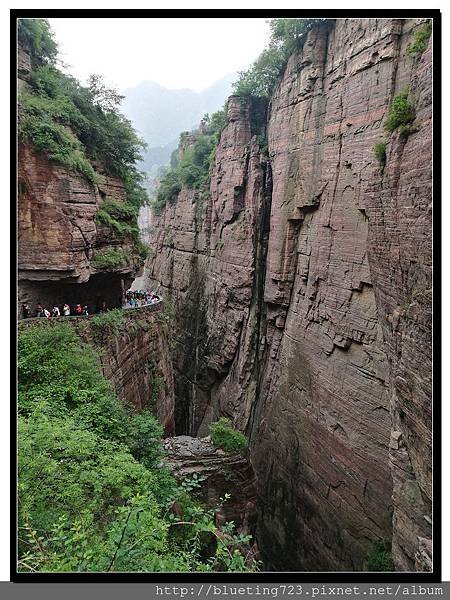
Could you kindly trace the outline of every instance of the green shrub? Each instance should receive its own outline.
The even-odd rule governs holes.
[[[242,433],[232,428],[230,420],[222,416],[218,421],[210,424],[209,429],[213,443],[227,452],[234,453],[243,453],[247,447],[247,439]]]
[[[139,240],[136,247],[139,258],[141,262],[145,262],[149,255],[150,251],[149,247],[145,243],[140,240]]]
[[[177,166],[166,173],[161,180],[157,191],[155,200],[152,203],[152,207],[157,211],[162,209],[167,203],[172,201],[181,190],[182,186],[180,177]]]
[[[124,321],[124,313],[123,309],[113,309],[93,317],[90,322],[94,342],[101,344],[115,336],[116,336],[120,328]]]
[[[131,417],[131,428],[130,437],[128,443],[131,452],[134,457],[148,468],[156,468],[160,462],[163,455],[160,441],[163,434],[163,427],[148,409]]]
[[[32,140],[34,147],[37,152],[45,152],[50,160],[53,160],[63,165],[69,169],[77,170],[80,173],[91,183],[95,183],[97,178],[96,174],[92,165],[85,155],[83,147],[77,138],[66,127],[51,120],[46,116],[40,117],[30,113],[24,115],[20,124],[20,133],[25,137]]]
[[[260,148],[261,153],[267,155],[268,153],[268,141],[267,136],[264,132],[263,134],[258,134],[257,137],[257,141]]]
[[[270,47],[263,50],[251,67],[247,70],[239,73],[239,78],[233,85],[233,91],[236,95],[243,96],[269,97],[275,85],[287,62],[288,57],[282,47]]]
[[[375,144],[373,148],[375,158],[379,163],[381,167],[383,169],[386,163],[386,142],[382,141]]]
[[[111,200],[103,203],[97,212],[95,219],[97,223],[108,226],[121,238],[130,237],[137,243],[139,240],[139,229],[137,223],[138,210],[131,204]]]
[[[110,249],[102,251],[95,253],[91,261],[92,265],[97,269],[101,269],[112,270],[124,266],[129,262],[130,258],[129,254],[121,248],[116,249]]]
[[[372,544],[367,557],[367,571],[384,571],[388,572],[394,570],[393,559],[392,561],[391,543],[387,540],[375,540]]]
[[[431,36],[432,32],[432,26],[431,22],[427,22],[419,28],[418,28],[414,34],[412,42],[408,46],[406,50],[408,54],[415,55],[420,55],[427,49],[429,40]]]
[[[384,124],[384,128],[391,133],[398,128],[400,128],[400,132],[406,134],[412,132],[411,124],[415,118],[415,111],[414,106],[409,97],[409,90],[406,89],[395,96]]]

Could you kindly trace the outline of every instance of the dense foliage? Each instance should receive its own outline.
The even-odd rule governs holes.
[[[239,73],[239,78],[234,84],[234,92],[240,96],[249,96],[266,97],[270,96],[280,76],[284,69],[291,54],[302,47],[306,38],[306,34],[315,26],[322,23],[325,19],[271,19],[270,24],[271,34],[269,44],[262,52],[250,68]]]
[[[90,327],[93,339],[96,345],[100,347],[101,346],[115,338],[121,326],[124,322],[124,315],[125,317],[124,309],[118,309],[108,310],[107,312],[95,315],[90,322]]]
[[[420,55],[427,49],[429,40],[431,36],[432,32],[432,26],[430,21],[428,21],[418,29],[414,34],[412,42],[408,46],[406,50],[408,54],[415,55]]]
[[[391,548],[391,543],[387,540],[377,540],[373,542],[368,554],[367,561],[367,571],[383,571],[388,572],[394,570]]]
[[[123,236],[129,235],[134,239],[138,256],[143,254],[139,239],[137,221],[138,209],[148,201],[143,184],[144,176],[135,168],[145,145],[135,132],[131,124],[118,110],[122,98],[115,89],[108,88],[99,75],[91,75],[87,86],[83,86],[74,78],[60,71],[55,65],[57,48],[47,21],[40,19],[20,19],[18,23],[18,39],[33,51],[33,67],[28,85],[21,93],[19,99],[19,133],[22,139],[29,141],[37,152],[43,152],[52,160],[78,172],[92,184],[99,180],[98,170],[118,177],[124,182],[126,193],[126,203],[108,202],[103,205],[97,216],[97,221],[107,225]]]
[[[230,420],[222,416],[219,420],[210,424],[209,429],[213,443],[227,452],[234,453],[243,453],[247,447],[247,439],[242,433],[232,428]]]
[[[58,49],[48,22],[46,19],[21,19],[18,21],[17,36],[18,42],[26,48],[30,52],[30,56],[33,63],[54,63],[56,60]]]
[[[161,426],[148,410],[136,415],[126,410],[102,375],[96,352],[81,341],[69,324],[42,323],[20,332],[18,343],[19,403],[18,433],[19,569],[27,572],[96,571],[181,571],[244,570],[255,568],[254,564],[247,566],[242,553],[236,548],[237,536],[225,535],[214,525],[214,510],[206,510],[189,496],[184,485],[179,486],[161,462]],[[171,510],[175,502],[178,511]]]
[[[126,251],[121,248],[113,249],[106,249],[108,250],[99,251],[94,254],[92,258],[92,264],[96,269],[113,270],[122,267],[128,264],[130,260],[130,256]]]
[[[395,96],[384,124],[384,128],[391,133],[398,128],[401,134],[406,134],[410,133],[414,130],[411,124],[415,118],[415,109],[409,93],[409,89],[406,89]]]
[[[119,237],[130,237],[135,240],[139,240],[139,230],[137,222],[138,211],[136,207],[127,203],[119,202],[110,199],[102,204],[96,215],[96,222],[105,225],[114,230]]]
[[[182,134],[181,143],[187,145],[180,157],[173,155],[171,168],[162,176],[153,205],[156,210],[160,209],[177,196],[183,186],[191,189],[204,190],[209,182],[209,169],[214,160],[216,147],[223,129],[226,123],[226,112],[225,108],[210,116],[205,114],[202,131],[194,134]],[[193,136],[190,143],[189,135]]]

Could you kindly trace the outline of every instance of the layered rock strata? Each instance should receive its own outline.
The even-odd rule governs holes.
[[[240,454],[229,454],[214,445],[209,438],[200,438],[188,436],[177,436],[165,438],[163,446],[166,452],[165,462],[178,480],[197,480],[198,486],[193,491],[206,507],[216,509],[215,521],[220,525],[227,521],[233,521],[238,532],[245,534],[254,534],[256,522],[256,489],[254,472],[247,458]]]
[[[110,307],[119,306],[123,288],[128,288],[138,267],[131,259],[122,266],[108,270],[95,268],[93,259],[97,253],[119,248],[132,258],[133,254],[132,240],[119,239],[110,228],[96,223],[95,217],[102,204],[109,200],[123,202],[126,198],[125,186],[118,178],[100,174],[98,183],[94,185],[75,172],[47,159],[45,155],[35,153],[29,145],[22,143],[19,147],[18,176],[18,249],[19,307],[24,301],[29,303],[35,308],[38,301],[50,308],[55,304],[79,302],[88,304],[92,311],[98,299],[105,300]]]
[[[173,300],[177,312],[175,370],[177,432],[204,435],[209,422],[223,413],[249,435],[258,491],[258,541],[268,570],[360,570],[366,568],[366,557],[376,539],[391,539],[396,569],[429,568],[430,560],[419,559],[431,538],[431,312],[431,48],[417,58],[405,52],[420,19],[341,19],[311,31],[302,50],[292,56],[271,99],[267,119],[268,158],[259,149],[264,127],[254,128],[262,111],[248,100],[231,97],[228,104],[228,122],[217,149],[208,198],[186,189],[153,221],[152,254],[147,266],[148,279]],[[395,95],[409,86],[416,106],[415,130],[408,136],[384,133],[383,122]],[[384,170],[373,154],[373,145],[386,140],[387,160]]]
[[[22,317],[20,308],[23,303],[28,303],[34,313],[38,302],[50,309],[55,305],[80,303],[87,304],[91,312],[104,300],[110,308],[120,306],[123,290],[128,288],[140,267],[136,259],[133,241],[130,237],[118,236],[111,228],[96,222],[95,216],[106,201],[125,202],[127,197],[124,182],[119,178],[106,173],[101,164],[95,164],[97,180],[94,185],[79,173],[47,158],[45,153],[35,152],[31,144],[20,139],[18,146],[17,215],[18,258],[18,316]],[[32,66],[29,51],[19,44],[17,62],[18,88],[19,92],[27,88],[32,72]],[[96,268],[95,256],[116,249],[121,250],[124,261],[120,266],[113,268]],[[18,113],[19,124],[21,117],[21,105],[19,96]]]

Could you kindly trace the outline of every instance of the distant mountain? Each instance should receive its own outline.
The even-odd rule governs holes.
[[[182,131],[190,130],[197,126],[205,113],[211,113],[221,108],[227,98],[231,93],[231,83],[237,79],[236,74],[229,74],[199,93],[189,89],[171,90],[151,81],[145,81],[134,87],[124,91],[125,98],[122,105],[122,111],[149,145],[143,160],[142,168],[149,173],[150,177],[154,176],[159,166],[168,164],[170,160],[170,154],[176,148],[179,136]]]

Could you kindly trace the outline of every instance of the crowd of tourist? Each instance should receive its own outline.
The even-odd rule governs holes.
[[[61,307],[57,305],[53,306],[50,310],[39,302],[33,312],[29,303],[22,303],[22,318],[45,318],[49,319],[64,316],[87,316],[91,314],[89,310],[88,305],[79,303],[70,305],[66,303]],[[156,293],[146,290],[140,290],[134,291],[128,290],[125,295],[125,299],[122,303],[122,308],[136,308],[154,304],[160,301],[160,297]],[[99,314],[109,310],[106,301],[98,300],[93,314]]]
[[[133,308],[145,306],[154,304],[159,302],[160,298],[157,294],[151,291],[147,290],[127,290],[125,297],[125,308]]]

